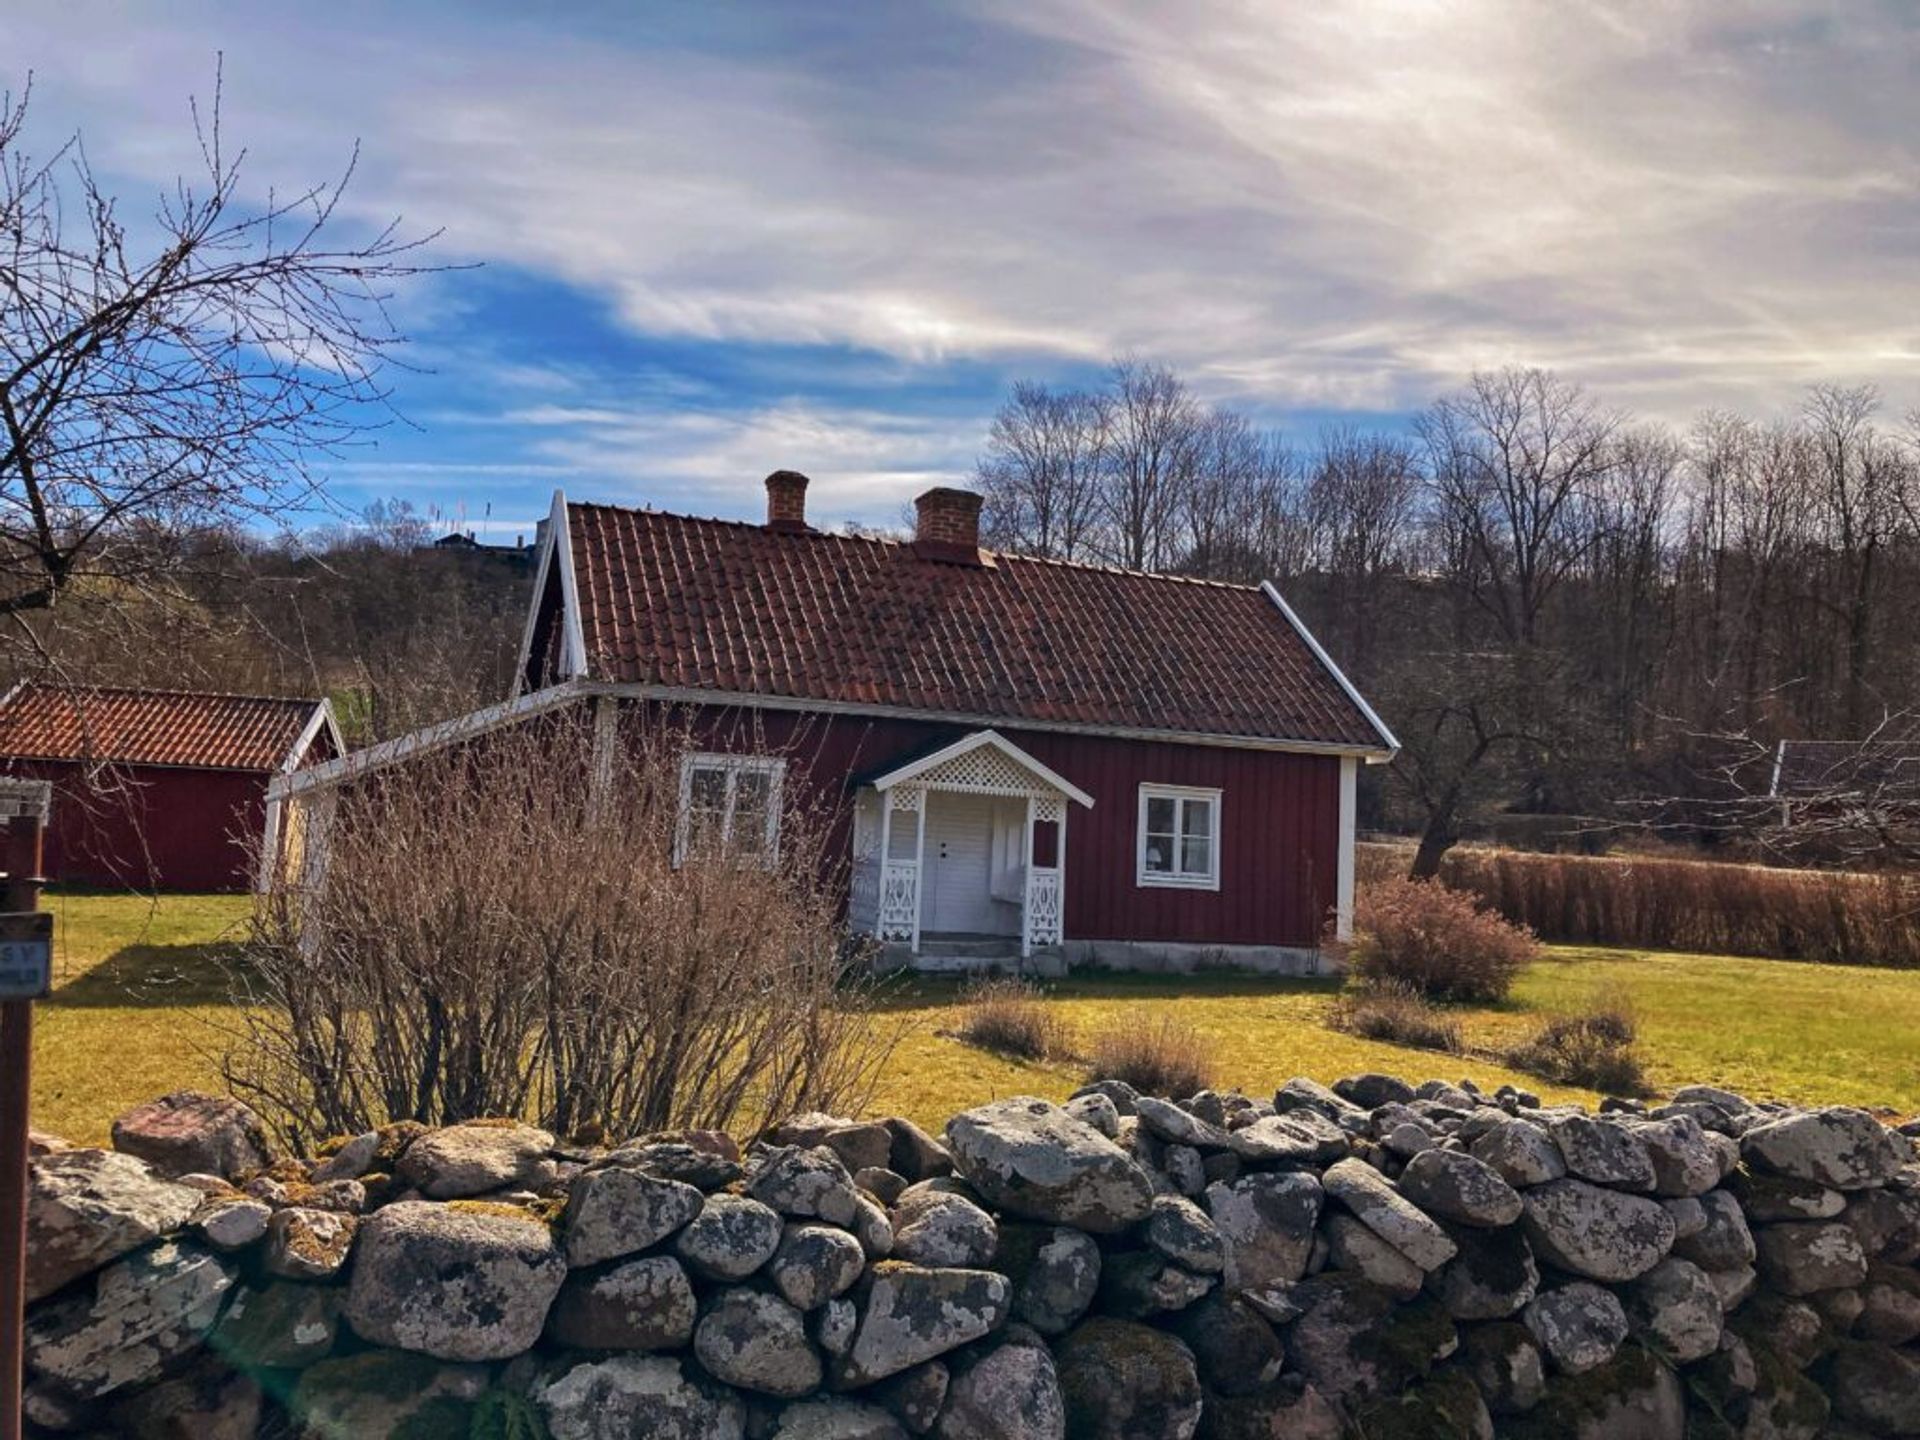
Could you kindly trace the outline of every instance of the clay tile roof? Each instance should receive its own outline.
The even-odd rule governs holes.
[[[952,714],[993,720],[1059,723],[1384,749],[1387,741],[1262,589],[989,553],[985,565],[943,564],[905,543],[585,504],[569,504],[567,519],[589,675],[598,680]]]
[[[270,771],[281,768],[314,715],[320,700],[152,690],[70,687],[30,682],[19,685],[0,704],[0,758]]]

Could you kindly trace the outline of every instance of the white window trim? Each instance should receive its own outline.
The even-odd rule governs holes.
[[[683,862],[690,838],[691,804],[694,774],[702,770],[718,770],[727,773],[726,809],[722,822],[722,844],[730,844],[738,776],[744,773],[764,774],[771,778],[768,788],[764,864],[770,869],[778,862],[780,831],[786,761],[778,757],[707,752],[694,752],[684,755],[681,768],[678,812],[676,821],[674,862],[676,867]]]
[[[1136,885],[1140,888],[1166,888],[1215,891],[1220,890],[1222,790],[1211,788],[1142,783],[1139,788],[1136,831]],[[1147,867],[1148,805],[1150,799],[1170,799],[1178,802],[1197,799],[1209,801],[1211,822],[1209,836],[1210,874],[1201,876],[1151,871]],[[1175,837],[1181,833],[1182,807],[1176,805]]]

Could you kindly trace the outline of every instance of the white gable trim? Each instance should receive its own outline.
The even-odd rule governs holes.
[[[346,755],[347,748],[330,700],[322,698],[280,767],[280,773],[290,773],[296,770],[323,729],[330,736],[336,758]]]
[[[1292,609],[1271,581],[1262,581],[1261,589],[1281,612],[1297,634],[1361,712],[1384,743],[1389,753],[1380,759],[1391,760],[1401,747],[1399,741]]]
[[[450,745],[585,698],[590,692],[579,684],[569,683],[549,687],[353,752],[315,766],[278,775],[269,784],[268,799],[275,800],[336,784]]]
[[[510,695],[517,698],[524,689],[526,672],[545,593],[558,556],[558,575],[561,592],[560,677],[564,680],[585,677],[587,666],[576,576],[567,521],[567,502],[563,490],[554,490],[546,534],[538,558],[535,579]]]
[[[872,782],[875,789],[883,792],[914,779],[937,767],[983,747],[993,747],[1018,766],[1030,772],[1049,786],[1086,808],[1094,806],[1093,797],[990,728],[966,736],[941,749],[884,774]]]

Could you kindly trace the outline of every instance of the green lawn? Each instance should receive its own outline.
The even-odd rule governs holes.
[[[1641,1026],[1643,1052],[1655,1084],[1722,1083],[1756,1096],[1920,1109],[1920,973],[1805,965],[1778,961],[1558,947],[1526,974],[1509,1006],[1465,1015],[1469,1043],[1493,1051],[1517,1035],[1542,1011],[1579,1006],[1603,989],[1629,997]],[[101,1142],[113,1117],[133,1104],[182,1085],[218,1089],[217,1057],[231,1015],[217,947],[245,921],[245,897],[55,895],[58,988],[37,1010],[33,1123],[78,1142]],[[1079,1038],[1130,1010],[1174,1015],[1208,1034],[1220,1084],[1259,1093],[1298,1073],[1326,1080],[1365,1069],[1386,1069],[1412,1078],[1469,1076],[1489,1087],[1509,1078],[1550,1098],[1592,1098],[1529,1080],[1494,1065],[1364,1041],[1327,1029],[1322,1020],[1335,992],[1330,983],[1222,977],[1100,976],[1066,981],[1052,988],[1062,1014]],[[957,1109],[1015,1092],[1065,1096],[1082,1078],[1071,1065],[1025,1065],[982,1053],[944,1034],[956,1020],[953,985],[924,980],[890,992],[888,1012],[911,1027],[882,1084],[875,1107],[937,1125]]]

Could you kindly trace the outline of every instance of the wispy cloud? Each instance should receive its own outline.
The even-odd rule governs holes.
[[[783,356],[780,374],[699,375],[664,363],[643,378],[635,355],[523,314],[504,332],[455,274],[415,301],[409,318],[446,383],[431,387],[431,416],[514,437],[516,453],[668,498],[712,491],[716,508],[742,508],[759,473],[808,452],[848,506],[890,512],[902,489],[967,466],[1000,378],[1021,371],[1073,373],[1125,350],[1171,359],[1217,394],[1271,411],[1408,409],[1488,363],[1548,363],[1604,390],[1609,400],[1678,420],[1704,405],[1781,406],[1814,379],[1876,379],[1900,405],[1920,398],[1920,13],[1894,0],[1837,7],[1811,0],[1600,0],[1526,7],[1495,0],[1362,0],[1282,7],[1249,0],[987,0],[932,9],[864,1],[828,7],[667,5],[581,14],[571,27],[467,7],[133,8],[25,4],[0,17],[0,65],[35,65],[48,109],[87,125],[96,159],[129,176],[161,177],[186,162],[182,95],[225,49],[232,125],[254,147],[257,176],[312,176],[364,138],[359,213],[446,226],[448,254],[492,262],[592,297],[604,325],[631,337]],[[879,358],[890,380],[857,397],[845,387]],[[955,365],[975,365],[967,407],[945,392]]]

